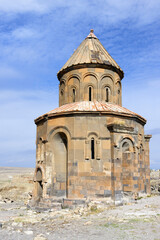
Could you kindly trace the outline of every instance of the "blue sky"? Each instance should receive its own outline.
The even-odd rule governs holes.
[[[123,106],[141,115],[147,119],[147,123],[145,127],[145,133],[153,135],[150,144],[150,150],[151,168],[160,168],[160,98],[160,1],[158,0],[91,0],[61,0],[57,1],[51,0],[0,0],[0,111],[1,115],[0,120],[0,166],[16,166],[35,167],[35,149],[36,127],[33,121],[36,117],[53,109],[58,106],[58,82],[56,74],[72,54],[73,52],[89,33],[90,29],[93,28],[96,35],[107,50],[124,71],[126,77],[122,80],[123,92]]]

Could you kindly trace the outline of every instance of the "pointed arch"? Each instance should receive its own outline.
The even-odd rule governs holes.
[[[67,95],[68,103],[79,101],[80,93],[80,81],[79,77],[76,76],[78,75],[72,75],[68,78],[67,83],[68,93]]]
[[[101,95],[101,100],[104,101],[108,102],[112,102],[113,98],[114,87],[114,83],[113,79],[109,76],[108,75],[104,75],[102,79],[101,77],[100,83]],[[108,100],[106,97],[106,91],[108,91]]]
[[[133,192],[134,185],[133,182],[133,176],[134,158],[134,149],[133,142],[128,138],[124,138],[121,143],[121,147],[122,165],[122,188],[123,192]]]
[[[50,130],[50,132],[49,132],[47,137],[47,141],[51,141],[51,139],[53,136],[54,135],[58,132],[64,132],[62,133],[66,134],[67,138],[70,139],[71,139],[71,134],[68,128],[64,126],[58,126]]]
[[[68,140],[66,135],[64,132],[58,131],[53,134],[52,143],[52,161],[53,177],[54,179],[52,183],[52,194],[53,196],[68,197]]]
[[[36,180],[36,176],[38,169],[40,169],[42,174],[42,181],[45,182],[46,182],[46,178],[44,169],[42,165],[38,164],[37,163],[34,174],[34,178],[33,178],[35,182]]]

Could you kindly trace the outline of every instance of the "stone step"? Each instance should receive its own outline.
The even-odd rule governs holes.
[[[41,202],[48,203],[46,202],[55,203],[63,203],[63,199],[62,198],[58,199],[60,198],[53,199],[49,198],[43,198],[39,201]]]
[[[50,199],[41,199],[37,206],[38,208],[42,208],[53,209],[53,208],[57,210],[60,210],[62,207],[62,203],[54,201],[54,202]]]
[[[60,203],[48,203],[48,204],[41,202],[39,202],[38,206],[41,207],[46,207],[44,206],[52,208],[57,208],[57,207],[61,208],[62,204]]]

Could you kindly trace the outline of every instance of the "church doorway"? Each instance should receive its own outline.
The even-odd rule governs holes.
[[[127,139],[122,145],[122,184],[123,192],[132,192],[133,190],[133,146],[130,140]]]
[[[40,168],[38,168],[37,171],[36,175],[37,189],[37,196],[40,198],[44,197],[43,196],[43,189],[42,176],[42,172]]]
[[[60,132],[54,135],[56,136],[53,137],[53,141],[54,159],[54,163],[53,163],[55,170],[55,175],[56,173],[54,187],[53,193],[54,191],[56,195],[60,197],[67,197],[68,195],[68,145],[67,136],[62,132]]]

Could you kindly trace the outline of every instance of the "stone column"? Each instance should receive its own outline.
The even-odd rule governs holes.
[[[144,158],[145,164],[143,165],[145,165],[146,181],[146,193],[149,194],[151,193],[150,186],[150,165],[149,150],[149,143],[152,136],[153,135],[146,135],[144,136],[145,140],[145,154]]]
[[[112,186],[112,195],[115,202],[115,204],[121,204],[123,199],[122,188],[122,155],[119,148],[115,143],[116,139],[116,134],[112,132],[111,135],[111,150],[112,168],[112,174],[111,178]]]

